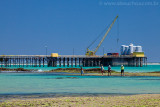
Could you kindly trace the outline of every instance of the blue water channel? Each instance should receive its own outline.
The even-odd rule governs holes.
[[[146,67],[147,66],[141,67],[129,67],[125,66],[125,72],[151,72],[160,71],[160,65],[149,65]],[[55,67],[47,67],[45,64],[45,67],[35,67],[27,66],[29,67],[23,66],[25,67],[22,66],[18,67],[20,66],[12,67],[14,66],[8,67],[4,67],[7,68],[19,68],[30,69],[34,69],[42,71],[46,71],[59,68],[81,68],[79,66],[75,67],[76,66],[70,67],[72,66],[66,67],[68,66],[62,67],[64,66],[60,67],[59,66]],[[120,66],[116,66],[118,67],[112,67],[112,70],[114,70],[118,72],[120,72]],[[95,68],[101,68],[99,67],[83,67],[84,69]],[[104,67],[105,70],[109,69],[107,68],[109,67]]]
[[[111,77],[105,76],[81,76],[65,75],[62,73],[11,73],[0,73],[0,95],[9,95],[24,94],[28,94],[32,95],[37,94],[59,94],[57,93],[64,94],[64,93],[71,94],[121,94],[160,94],[160,77],[150,77],[152,76],[147,77],[143,77],[139,76],[133,77],[109,76]]]

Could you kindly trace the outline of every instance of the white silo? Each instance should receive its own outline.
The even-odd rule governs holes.
[[[142,52],[143,52],[142,47],[142,45],[140,49],[141,51]]]
[[[142,46],[136,46],[136,52],[142,52]]]
[[[121,55],[125,55],[125,45],[121,45]]]
[[[134,51],[133,46],[132,42],[129,46],[128,54],[130,55],[131,54],[134,52],[133,49]]]
[[[133,46],[133,52],[136,52],[136,46]]]
[[[124,56],[125,55],[129,54],[128,53],[129,46],[125,46]]]

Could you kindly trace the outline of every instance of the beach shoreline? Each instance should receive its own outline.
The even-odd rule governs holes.
[[[65,97],[47,98],[35,98],[21,99],[17,99],[15,98],[3,101],[1,99],[0,106],[10,106],[14,107],[31,106],[46,106],[44,107],[51,106],[71,106],[69,107],[82,106],[86,107],[91,106],[95,107],[104,106],[136,106],[151,106],[158,107],[160,104],[160,94],[139,94],[137,95],[131,95],[113,96],[105,96],[99,97],[93,96],[87,97],[83,96],[75,97]]]

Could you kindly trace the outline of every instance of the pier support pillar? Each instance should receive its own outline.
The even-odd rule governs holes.
[[[79,68],[81,65],[82,59],[80,57],[79,60]]]
[[[83,57],[82,62],[83,67],[85,67],[85,57],[84,59]]]
[[[44,66],[45,58],[43,58],[43,68]],[[32,58],[32,60],[33,60],[33,59]]]
[[[139,58],[136,58],[136,67],[139,67]]]
[[[41,67],[41,58],[39,58],[39,67]]]
[[[52,61],[53,65],[52,67],[57,67],[57,57],[53,57],[53,63]]]
[[[77,58],[75,58],[75,67],[77,67]]]
[[[73,67],[73,58],[71,58],[71,67]]]
[[[69,67],[69,58],[67,58],[67,67]]]
[[[65,68],[65,56],[63,59],[63,65]]]
[[[143,67],[143,58],[140,58],[140,67]]]
[[[59,58],[59,67],[61,67],[61,58]]]

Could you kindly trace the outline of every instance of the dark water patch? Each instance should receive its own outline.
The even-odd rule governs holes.
[[[154,71],[152,72],[148,72],[149,73],[160,73],[160,71]],[[147,72],[146,72],[146,73],[147,73]]]
[[[61,75],[59,76],[63,75],[67,75],[71,73],[60,72],[50,73],[44,73],[35,72],[31,73],[7,73],[12,75],[6,75],[9,76],[24,76],[22,77],[27,76],[25,77],[30,76],[54,76]]]
[[[0,100],[2,101],[10,99],[15,99],[13,98],[20,99],[27,99],[32,98],[30,99],[35,98],[50,98],[65,97],[84,97],[82,96],[87,97],[100,97],[104,96],[102,97],[113,96],[118,96],[131,95],[135,95],[139,93],[32,93],[26,94],[20,93],[18,94],[0,94]],[[140,93],[143,94],[150,94],[148,93]]]
[[[105,79],[114,78],[118,79],[116,78],[123,79],[132,79],[130,80],[134,79],[139,80],[144,80],[142,79],[146,80],[149,79],[153,80],[151,79],[156,80],[160,80],[160,77],[148,76],[121,76],[123,77],[119,76],[109,76],[93,75],[86,75],[82,76],[78,73],[73,73],[59,72],[55,72],[53,73],[9,73],[6,75],[4,76],[12,76],[10,77],[14,76],[12,77],[16,76],[19,77],[17,76],[22,77],[20,76],[27,77],[43,77],[47,79],[56,79],[54,78],[59,79],[68,79],[68,78],[72,79],[87,78],[101,78]]]
[[[160,79],[137,79],[140,80],[149,80],[153,81],[156,80],[157,81],[158,80],[159,82]]]
[[[58,78],[54,78],[57,79],[80,79],[77,77],[56,77]]]
[[[117,89],[111,89],[114,90],[119,90]]]

